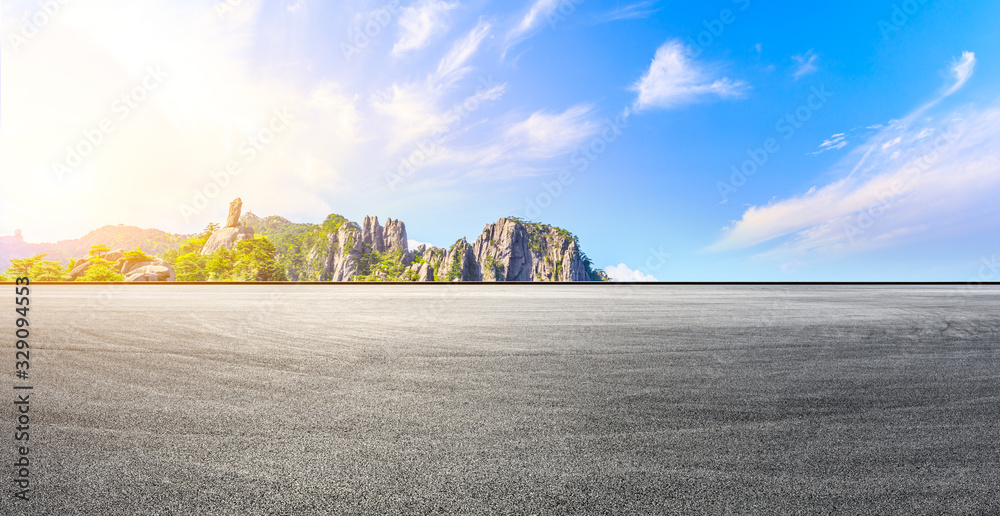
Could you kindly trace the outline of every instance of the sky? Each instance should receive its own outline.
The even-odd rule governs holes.
[[[245,211],[317,223],[333,212],[358,221],[369,215],[404,220],[412,240],[446,247],[462,236],[475,240],[486,225],[508,215],[560,226],[578,235],[586,255],[617,280],[706,281],[1000,281],[1000,43],[998,2],[864,1],[793,5],[741,0],[695,2],[562,0],[488,1],[149,0],[129,3],[107,0],[5,0],[0,9],[0,236],[20,229],[30,243],[77,238],[98,227],[118,223],[191,234],[225,218],[230,200],[241,197]]]

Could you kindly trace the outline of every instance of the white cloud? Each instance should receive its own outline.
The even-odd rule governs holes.
[[[432,244],[411,239],[408,239],[407,246],[408,250],[415,250],[422,245],[426,246],[427,248],[436,247]]]
[[[976,60],[974,52],[964,51],[960,59],[954,61],[950,70],[955,83],[946,91],[945,96],[951,95],[962,87],[969,79],[972,76],[976,62]]]
[[[735,81],[726,77],[715,77],[714,70],[697,65],[689,57],[689,50],[679,41],[672,41],[664,44],[657,51],[648,71],[631,89],[639,94],[634,104],[635,111],[655,107],[668,108],[709,98],[742,98],[750,87],[743,81]]]
[[[808,154],[813,155],[817,155],[827,151],[838,150],[848,145],[847,135],[844,133],[833,134],[829,139],[823,141],[819,146],[818,150]]]
[[[791,58],[799,64],[794,73],[794,78],[798,79],[804,76],[815,72],[819,69],[816,65],[819,56],[812,50],[810,50],[804,54],[795,55]]]
[[[880,147],[884,150],[888,150],[887,149],[898,144],[902,141],[902,137],[900,136],[883,143]],[[923,138],[919,135],[915,135],[913,139],[919,139]]]
[[[470,59],[478,50],[482,42],[490,34],[491,24],[481,21],[478,25],[463,38],[455,43],[445,57],[440,61],[436,72],[432,80],[444,86],[449,85],[463,76],[471,69],[467,64]]]
[[[334,211],[350,216],[381,202],[414,209],[432,199],[450,200],[468,194],[466,178],[500,185],[514,177],[551,172],[556,163],[601,129],[590,104],[569,104],[554,110],[505,104],[507,83],[492,81],[490,66],[505,66],[483,55],[495,29],[487,21],[473,20],[465,28],[451,27],[452,40],[439,51],[436,44],[387,68],[384,59],[340,61],[340,66],[319,67],[302,48],[310,1],[288,0],[276,4],[283,14],[290,6],[298,12],[263,22],[262,0],[246,0],[220,16],[211,4],[151,0],[124,4],[111,0],[92,0],[66,8],[19,52],[7,52],[9,30],[21,30],[16,20],[37,10],[37,3],[29,0],[16,9],[4,2],[0,19],[0,41],[5,47],[0,66],[0,148],[0,185],[18,184],[19,189],[0,189],[0,235],[21,227],[31,241],[75,238],[105,224],[125,223],[183,233],[198,231],[209,221],[223,220],[231,198],[243,197],[245,208],[263,216],[276,213],[294,220],[317,221]],[[388,57],[397,42],[387,17],[370,18],[371,11],[356,12],[357,5],[331,4],[335,26],[318,28],[325,34],[338,33],[371,54]],[[60,183],[51,163],[65,159],[66,147],[76,145],[105,117],[113,119],[114,129],[82,164]],[[123,120],[112,109],[113,100],[139,85],[147,67],[161,67],[168,78]],[[402,158],[422,148],[441,131],[418,172],[393,191],[384,181],[400,169]],[[292,124],[248,157],[244,146],[266,129],[275,111],[289,112]],[[359,43],[355,29],[371,20],[385,20],[386,32]],[[179,210],[207,190],[213,193],[189,220]],[[234,159],[241,169],[220,188],[213,179]]]
[[[509,31],[506,38],[508,45],[515,42],[531,31],[539,27],[556,9],[562,0],[535,0],[525,15],[518,24]]]
[[[538,110],[525,118],[516,118],[503,124],[504,129],[491,138],[492,143],[446,149],[440,153],[440,161],[455,165],[472,165],[483,173],[494,173],[500,168],[507,177],[536,175],[540,171],[532,165],[572,153],[584,143],[602,130],[601,124],[595,120],[592,106],[581,104],[556,113]],[[516,167],[504,166],[515,162]]]
[[[654,8],[660,0],[646,0],[623,6],[619,6],[614,10],[599,16],[600,21],[606,22],[629,19],[642,19],[648,17],[663,9],[662,7]]]
[[[449,29],[447,13],[459,5],[457,2],[451,3],[439,0],[425,0],[407,7],[403,8],[398,22],[402,33],[399,40],[392,49],[392,54],[398,56],[410,51],[422,49],[437,35],[446,33]]]
[[[560,113],[551,113],[540,111],[534,113],[524,120],[513,125],[503,133],[508,149],[528,158],[547,158],[568,153],[600,130],[600,125],[592,119],[592,107],[588,105],[579,105],[571,107]]]
[[[393,136],[387,145],[390,153],[411,150],[418,141],[438,133],[447,132],[454,128],[454,117],[455,107],[446,105],[445,100],[455,85],[473,69],[469,63],[492,28],[488,23],[480,22],[473,30],[455,42],[437,64],[435,71],[428,74],[424,80],[394,84],[389,88],[372,96],[371,104],[376,111],[391,118],[392,122],[388,132]],[[480,88],[479,93],[460,99],[459,104],[470,97],[485,103],[495,100],[504,93],[505,83],[484,90]]]
[[[912,115],[889,123],[843,159],[831,173],[843,178],[795,197],[749,208],[708,250],[719,251],[746,248],[772,241],[779,242],[761,255],[786,257],[812,252],[852,252],[897,244],[908,239],[935,238],[953,226],[967,230],[983,222],[982,214],[1000,193],[1000,110],[1000,106],[943,113],[935,117],[925,115],[925,106],[917,110],[921,117]]]
[[[623,262],[618,265],[612,265],[605,267],[605,271],[611,280],[617,282],[652,282],[659,281],[654,276],[646,274],[638,270],[633,270],[628,267]]]

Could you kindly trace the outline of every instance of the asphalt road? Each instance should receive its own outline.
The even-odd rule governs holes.
[[[377,286],[38,286],[31,293],[31,502],[14,501],[10,479],[3,483],[0,514],[369,514],[792,513],[998,513],[1000,504],[1000,288],[781,286]],[[1,411],[3,478],[13,479],[15,408],[8,400]],[[13,345],[7,343],[0,369],[13,385]],[[12,300],[3,330],[14,333]]]

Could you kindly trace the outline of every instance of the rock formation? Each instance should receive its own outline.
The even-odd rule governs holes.
[[[600,274],[589,269],[575,237],[565,230],[546,225],[526,222],[510,218],[503,218],[487,226],[477,240],[471,246],[463,237],[446,251],[439,248],[426,248],[422,246],[416,250],[416,257],[434,266],[437,281],[599,281],[603,279]]]
[[[175,272],[173,266],[159,258],[152,257],[133,259],[126,259],[124,250],[116,249],[103,254],[100,257],[113,263],[112,269],[126,276],[124,281],[175,281]],[[88,257],[76,261],[74,269],[69,273],[69,280],[74,281],[86,274],[87,270],[93,265],[93,257]]]
[[[355,222],[345,222],[337,232],[328,236],[329,248],[323,278],[330,281],[348,281],[358,273],[358,263],[363,253],[363,231]]]
[[[503,218],[485,227],[482,234],[471,244],[463,237],[448,248],[421,246],[409,251],[405,223],[389,218],[383,228],[375,216],[366,216],[361,225],[332,214],[323,225],[296,224],[279,217],[248,218],[243,222],[253,224],[262,235],[272,238],[279,250],[279,263],[283,263],[289,277],[338,282],[364,279],[399,281],[602,281],[607,279],[598,271],[592,270],[573,235],[562,229],[512,218]],[[329,228],[326,233],[321,232],[323,227]],[[297,233],[304,236],[289,237]]]
[[[362,230],[362,243],[368,249],[376,251],[381,253],[385,251],[385,244],[383,232],[383,228],[379,224],[377,217],[366,216],[363,223]]]
[[[386,250],[390,252],[398,250],[404,253],[407,251],[408,245],[407,235],[405,225],[402,221],[390,219],[389,217],[384,228],[384,246]]]
[[[242,205],[242,201],[240,197],[231,202],[229,209],[226,226],[224,227],[236,227],[240,226],[240,217]]]
[[[252,227],[243,225],[240,221],[240,216],[242,205],[242,200],[238,197],[230,205],[226,226],[213,232],[200,251],[202,255],[208,255],[213,253],[218,249],[222,247],[232,250],[239,241],[253,238],[255,233]]]

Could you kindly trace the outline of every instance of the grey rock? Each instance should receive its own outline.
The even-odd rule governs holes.
[[[127,269],[123,268],[122,273],[126,275],[127,279],[138,275],[153,276],[146,281],[175,281],[175,272],[172,266],[160,259],[145,261],[129,265]]]
[[[124,251],[121,249],[117,249],[108,252],[102,257],[112,262],[116,262],[124,257]]]
[[[141,273],[137,273],[127,277],[124,281],[127,282],[146,282],[150,281],[149,278],[150,274]],[[156,278],[156,275],[151,275],[155,278]]]
[[[482,281],[482,277],[472,246],[469,245],[464,237],[455,243],[447,252],[447,254],[441,263],[440,268],[436,273],[436,276],[443,281]]]
[[[482,281],[591,281],[575,238],[566,231],[551,226],[523,222],[513,219],[503,218],[487,226],[482,234],[471,247],[475,262],[480,264]]]
[[[350,281],[357,273],[358,266],[357,262],[361,258],[364,243],[362,230],[355,222],[345,222],[335,234],[328,235],[329,251],[323,276],[326,280],[335,282]]]
[[[383,233],[383,229],[380,225],[377,217],[366,216],[363,223],[362,229],[363,233],[362,242],[366,249],[377,251],[381,253],[385,251],[385,242]]]
[[[417,272],[417,282],[429,282],[434,281],[433,271],[430,266],[426,263],[420,263]]]
[[[408,250],[408,243],[405,225],[402,221],[388,218],[384,230],[384,246],[385,250],[390,252],[399,250],[404,253]]]
[[[237,198],[231,202],[229,209],[226,225],[226,227],[236,227],[240,225],[240,217],[242,205],[242,201],[241,198]]]
[[[201,251],[202,256],[211,254],[221,247],[233,250],[238,242],[246,239],[250,239],[254,237],[254,230],[250,227],[245,226],[231,227],[228,226],[215,231],[206,242]]]
[[[75,281],[79,277],[83,276],[91,265],[91,263],[85,259],[83,259],[76,262],[74,269],[68,274],[69,281]]]

